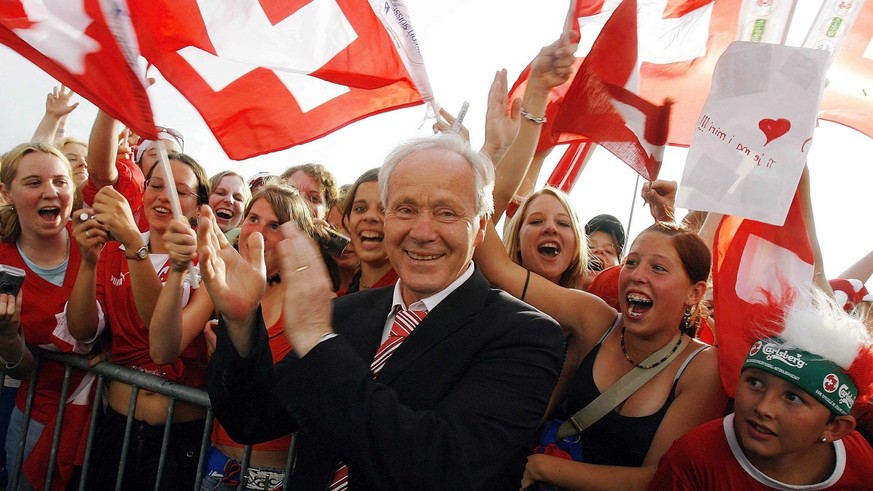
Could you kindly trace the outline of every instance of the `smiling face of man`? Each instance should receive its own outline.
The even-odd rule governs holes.
[[[484,238],[486,218],[478,213],[472,166],[460,155],[447,149],[431,148],[410,154],[398,163],[387,184],[388,189],[384,228],[386,253],[400,278],[402,295],[407,305],[443,290],[462,274],[470,263],[474,249]]]

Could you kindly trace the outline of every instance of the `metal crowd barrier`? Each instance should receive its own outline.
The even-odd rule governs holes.
[[[200,455],[194,489],[199,491],[205,467],[206,451],[209,446],[213,423],[213,415],[210,401],[205,390],[194,388],[168,381],[160,377],[106,362],[99,363],[93,367],[88,367],[88,359],[78,355],[48,351],[30,346],[34,356],[34,367],[30,377],[36,382],[42,358],[63,363],[66,367],[60,398],[61,403],[58,408],[56,430],[53,435],[49,463],[46,473],[45,491],[51,490],[60,439],[60,430],[64,420],[65,402],[69,396],[70,380],[74,369],[95,373],[97,386],[93,401],[84,459],[77,488],[68,484],[67,489],[76,489],[84,491],[89,469],[93,464],[90,459],[97,418],[103,407],[102,401],[106,380],[118,380],[133,386],[128,412],[120,461],[115,489],[121,491],[134,418],[137,398],[140,388],[169,397],[170,401],[166,421],[173,421],[176,401],[199,405],[207,410],[205,429],[201,440]],[[25,421],[15,460],[15,472],[7,470],[15,482],[10,481],[6,489],[11,490],[18,489],[18,481],[21,475],[22,461],[30,419],[31,407],[36,384],[30,383],[24,411]],[[173,425],[167,424],[164,429],[163,440],[156,479],[156,491],[161,481],[166,462],[167,446]],[[251,453],[251,446],[245,446],[243,453],[238,490],[246,490],[245,483]],[[290,477],[295,451],[292,443],[286,465],[286,476]],[[4,385],[5,374],[0,371],[0,388]]]

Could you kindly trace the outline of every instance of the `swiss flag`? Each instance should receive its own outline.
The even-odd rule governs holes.
[[[648,180],[656,180],[662,161],[669,114],[669,103],[658,107],[635,94],[638,73],[637,0],[624,0],[613,12],[576,74],[556,114],[552,134],[571,133],[585,136],[610,151]]]
[[[799,195],[795,194],[784,225],[778,226],[734,216],[724,216],[715,234],[713,256],[713,297],[719,353],[719,366],[722,383],[727,393],[733,398],[742,365],[752,342],[768,323],[775,320],[779,313],[768,310],[765,292],[769,292],[774,298],[781,298],[783,284],[790,285],[799,290],[813,281],[813,254],[802,213]]]
[[[589,142],[584,142],[578,141],[570,143],[547,181],[548,185],[560,189],[566,193],[569,193],[587,162],[590,157],[595,145]]]
[[[639,95],[648,100],[660,101],[667,98],[671,99],[669,132],[667,138],[667,144],[689,146],[695,123],[708,93],[712,71],[717,60],[730,42],[736,39],[740,4],[736,1],[692,0],[638,0],[638,24],[640,72]],[[581,33],[579,56],[585,56],[607,20],[621,2],[617,0],[577,0],[572,3],[571,25]],[[562,134],[557,137],[552,135],[550,122],[547,122],[541,134],[537,150],[572,141],[586,140],[578,135]],[[570,83],[552,89],[547,116],[556,114]],[[510,97],[522,97],[530,69],[525,69],[511,89]],[[577,63],[577,70],[582,62],[581,58]]]
[[[829,84],[824,92],[819,118],[846,125],[873,138],[873,120],[870,116],[873,111],[873,55],[873,2],[867,1],[863,5],[852,26],[829,71]],[[860,2],[852,2],[856,5]]]
[[[136,43],[122,33],[132,31],[129,21],[115,4],[121,0],[33,0],[27,1],[5,0],[0,3],[0,41],[32,62],[54,78],[117,119],[123,121],[140,135],[157,138],[150,103],[141,78],[137,74]],[[107,6],[105,15],[101,5]]]
[[[129,0],[143,54],[196,107],[230,158],[243,159],[305,143],[367,116],[397,108],[419,104],[431,97],[413,32],[401,2],[370,3],[365,0],[266,0],[241,2],[232,0]]]

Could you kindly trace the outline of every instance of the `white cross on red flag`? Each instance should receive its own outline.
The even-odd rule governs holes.
[[[775,321],[778,314],[768,307],[768,294],[777,299],[782,298],[784,284],[801,291],[812,282],[814,258],[802,212],[800,196],[796,192],[784,224],[779,226],[735,216],[724,216],[716,232],[713,249],[713,294],[714,310],[717,314],[716,327],[719,351],[719,368],[722,384],[729,396],[734,396],[742,364],[753,341],[766,326]]]
[[[123,8],[114,0],[9,0],[0,2],[0,41],[32,62],[54,78],[117,119],[121,120],[141,135],[152,138],[157,137],[150,104],[142,79],[137,73],[136,44],[119,33],[132,30]]]
[[[320,137],[364,117],[389,110],[419,104],[432,98],[409,19],[401,2],[368,2],[364,0],[281,0],[240,1],[226,0],[129,0],[142,53],[198,110],[229,157],[237,160],[294,146]]]

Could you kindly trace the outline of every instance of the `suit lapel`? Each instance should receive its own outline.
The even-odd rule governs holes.
[[[354,303],[355,308],[348,310],[343,309],[334,311],[335,318],[342,319],[342,323],[336,331],[340,334],[348,338],[350,343],[357,351],[361,357],[367,364],[371,362],[381,342],[381,338],[389,310],[390,310],[393,296],[393,288],[385,288],[351,295],[362,295],[362,300]],[[369,297],[363,300],[364,296]]]
[[[472,276],[433,309],[394,353],[390,357],[376,379],[381,383],[389,384],[421,355],[439,343],[454,332],[464,327],[475,318],[476,314],[481,311],[485,302],[490,286],[477,267]]]

